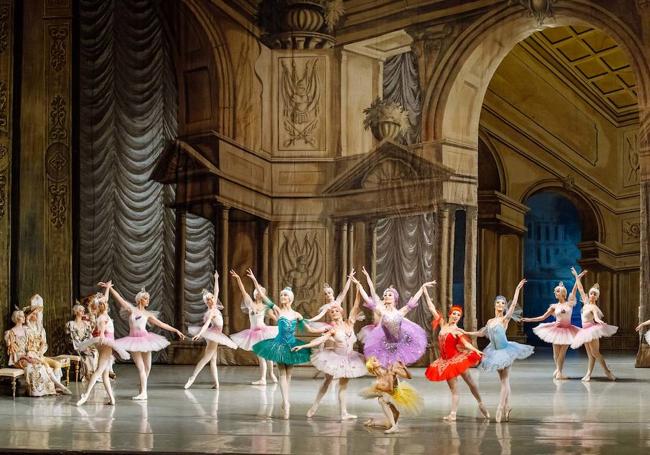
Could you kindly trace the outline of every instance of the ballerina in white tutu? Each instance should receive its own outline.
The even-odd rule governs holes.
[[[115,398],[112,389],[110,377],[111,366],[114,360],[113,350],[124,360],[128,360],[130,357],[129,353],[120,347],[116,342],[114,338],[114,327],[112,319],[108,315],[108,296],[112,283],[109,281],[106,285],[104,294],[98,293],[92,298],[93,304],[91,306],[95,312],[96,318],[96,324],[91,338],[82,342],[79,347],[80,350],[91,348],[97,349],[98,355],[97,366],[89,380],[88,386],[77,403],[77,407],[83,405],[88,399],[93,388],[100,377],[109,398],[106,404],[111,405],[115,405]]]
[[[218,358],[218,348],[220,344],[224,345],[232,349],[237,349],[237,344],[222,332],[223,326],[223,317],[220,310],[224,307],[218,302],[219,288],[218,282],[219,274],[215,270],[214,279],[214,293],[203,290],[203,300],[207,307],[207,310],[203,318],[204,323],[201,327],[195,326],[189,326],[189,332],[193,341],[204,338],[207,343],[203,355],[197,364],[192,374],[185,384],[184,388],[189,390],[198,375],[209,361],[210,367],[214,382],[214,388],[219,389],[219,384],[217,364]]]
[[[177,334],[181,340],[185,338],[184,334],[175,328],[159,320],[153,312],[147,310],[150,300],[150,294],[143,289],[135,295],[135,305],[128,302],[113,288],[111,282],[107,283],[99,282],[100,287],[109,289],[111,294],[120,306],[129,316],[129,335],[116,340],[116,345],[130,353],[138,370],[140,382],[139,394],[131,398],[135,400],[147,400],[147,383],[151,368],[152,352],[156,352],[165,348],[170,344],[167,339],[157,334],[148,332],[146,328],[148,323]]]
[[[231,334],[231,338],[239,348],[248,351],[252,351],[252,346],[258,342],[267,339],[275,338],[278,334],[278,330],[277,326],[267,326],[264,321],[265,316],[270,310],[263,300],[264,296],[254,289],[252,299],[244,287],[240,277],[234,270],[230,270],[230,274],[235,279],[242,294],[243,298],[242,310],[249,315],[250,328],[234,334]],[[277,378],[273,371],[274,363],[259,356],[257,356],[260,368],[260,379],[252,382],[253,385],[266,385],[267,370],[273,383],[277,383]],[[266,288],[261,287],[264,293]]]
[[[328,314],[332,327],[329,331],[309,343],[291,348],[295,352],[307,348],[311,348],[322,345],[327,342],[331,342],[331,346],[312,351],[311,361],[315,368],[325,374],[325,378],[320,388],[313,404],[307,413],[307,417],[311,418],[316,412],[321,401],[334,379],[338,380],[338,397],[341,420],[355,419],[356,415],[348,414],[346,394],[349,379],[364,376],[366,372],[364,356],[353,350],[356,339],[354,328],[359,312],[361,298],[358,290],[354,304],[347,321],[343,319],[344,310],[337,300],[329,304]]]
[[[584,344],[588,357],[588,367],[586,375],[582,379],[582,381],[589,382],[597,359],[600,363],[608,379],[614,381],[616,378],[609,369],[602,354],[600,353],[599,340],[602,337],[609,337],[617,333],[618,327],[606,324],[602,319],[604,315],[597,305],[600,294],[599,283],[595,283],[586,295],[580,277],[587,273],[586,269],[580,276],[573,267],[572,273],[576,279],[577,287],[582,299],[583,306],[581,312],[582,327],[575,337],[571,347],[575,350]]]
[[[560,380],[569,379],[563,373],[563,369],[566,353],[580,329],[571,324],[572,311],[576,303],[576,297],[577,281],[567,301],[567,289],[561,281],[554,289],[554,293],[558,303],[551,304],[546,312],[542,316],[531,318],[521,318],[522,322],[540,322],[553,315],[557,321],[540,324],[532,330],[542,340],[552,344],[553,348],[553,355],[556,368],[553,374],[553,378]],[[577,277],[579,278],[586,272],[583,272]]]

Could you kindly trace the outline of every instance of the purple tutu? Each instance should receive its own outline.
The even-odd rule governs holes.
[[[584,344],[603,337],[609,337],[613,335],[617,332],[618,328],[619,327],[610,325],[591,322],[585,322],[582,327],[576,335],[570,346],[575,350]]]
[[[277,337],[278,331],[277,326],[262,326],[255,328],[247,329],[231,335],[230,337],[239,348],[248,351],[252,351],[252,346],[260,341]]]
[[[367,337],[377,325],[378,324],[369,324],[360,329],[358,333],[357,338],[362,344],[364,344]]]
[[[157,334],[138,330],[132,330],[128,336],[117,339],[115,342],[118,347],[129,352],[157,352],[169,346],[170,342],[165,338]]]
[[[407,365],[414,363],[424,354],[427,344],[427,337],[425,332],[421,327],[407,319],[403,318],[397,336],[391,336],[388,330],[384,328],[385,321],[378,325],[365,337],[364,348],[364,353],[367,359],[372,356],[376,357],[382,366],[387,368],[395,363],[400,361]]]
[[[232,349],[237,349],[237,345],[226,335],[222,333],[221,329],[214,327],[210,327],[200,336],[207,341],[211,341],[216,343],[222,345],[226,346]],[[201,330],[202,326],[188,326],[188,333],[192,336],[196,336]]]

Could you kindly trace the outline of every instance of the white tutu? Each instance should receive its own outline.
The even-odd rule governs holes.
[[[226,346],[233,349],[237,349],[237,345],[226,335],[222,333],[222,331],[214,327],[210,327],[200,336],[206,340],[214,342],[218,344]],[[201,331],[201,326],[188,326],[188,332],[191,336],[195,336]]]
[[[580,329],[578,327],[571,325],[560,325],[560,323],[556,321],[557,322],[543,323],[533,328],[533,331],[539,338],[548,343],[560,345],[571,345]]]
[[[376,326],[376,324],[369,324],[360,329],[360,330],[357,335],[357,337],[358,341],[362,343],[362,344],[365,343],[365,339]]]
[[[240,348],[247,351],[252,351],[252,346],[260,341],[267,339],[275,338],[278,333],[278,326],[268,326],[264,325],[256,328],[247,329],[237,333],[231,334],[230,339]]]
[[[106,337],[102,339],[99,337],[93,337],[81,342],[78,346],[78,350],[82,351],[91,347],[110,346],[114,352],[118,354],[121,359],[126,360],[130,359],[130,354],[124,349],[112,338]]]
[[[115,340],[116,345],[120,348],[129,352],[156,352],[166,348],[171,343],[165,338],[157,334],[144,331],[132,331],[129,336],[123,337]]]
[[[573,349],[577,349],[584,344],[603,337],[609,337],[617,333],[618,327],[610,325],[590,322],[585,322],[575,337],[571,346]]]
[[[324,373],[333,376],[334,379],[345,378],[357,378],[365,375],[367,371],[364,358],[360,353],[353,351],[347,354],[340,354],[333,350],[325,348],[320,350],[314,351],[311,356],[311,361],[314,367]]]

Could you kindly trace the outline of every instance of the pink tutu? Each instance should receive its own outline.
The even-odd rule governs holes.
[[[237,346],[227,335],[223,334],[221,330],[215,327],[210,327],[200,336],[207,341],[211,341],[221,345],[224,345],[228,347],[233,349],[237,349]],[[201,326],[190,326],[188,328],[188,332],[191,336],[195,336],[201,331]]]
[[[571,345],[572,349],[576,349],[584,344],[603,337],[609,337],[617,333],[618,327],[606,324],[602,324],[591,322],[585,322],[575,337]]]
[[[169,346],[170,342],[165,338],[157,334],[148,332],[146,331],[132,330],[128,336],[117,339],[115,342],[118,347],[129,352],[157,352]]]
[[[573,343],[574,339],[580,330],[581,329],[570,324],[568,325],[561,325],[561,323],[556,321],[557,322],[543,323],[533,328],[533,331],[539,338],[548,343],[560,345],[570,345]]]
[[[247,351],[252,351],[252,346],[260,341],[277,337],[278,331],[277,326],[262,326],[255,328],[247,329],[231,335],[231,340],[240,348]]]
[[[107,346],[111,347],[114,352],[118,354],[121,359],[126,360],[130,360],[130,354],[117,343],[112,336],[106,336],[102,339],[99,337],[93,337],[86,340],[80,343],[78,347],[78,351],[82,351],[91,347],[99,348],[101,346]]]
[[[345,378],[355,378],[364,376],[367,372],[363,355],[355,351],[347,354],[340,354],[331,349],[324,349],[314,351],[311,356],[311,361],[314,367],[324,373],[333,376],[334,379]]]

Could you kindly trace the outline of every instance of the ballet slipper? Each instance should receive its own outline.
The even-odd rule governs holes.
[[[505,412],[504,418],[505,422],[509,422],[510,420],[510,414],[512,410],[512,408],[508,407]]]
[[[306,414],[307,418],[312,418],[316,413],[318,409],[318,406],[315,402],[310,408]]]
[[[481,413],[485,419],[489,419],[490,417],[490,415],[487,409],[481,401],[478,405]]]
[[[495,421],[498,423],[500,423],[502,419],[503,413],[503,407],[498,405],[495,416]]]
[[[194,376],[190,376],[190,378],[189,378],[184,386],[184,389],[189,389],[193,384],[195,380],[195,378]]]
[[[287,404],[283,404],[282,408],[283,410],[283,418],[284,420],[288,420],[290,417],[290,407],[289,403],[285,403]]]
[[[145,401],[149,398],[148,397],[146,393],[142,393],[133,397],[132,396],[132,400],[137,401]]]
[[[84,393],[82,393],[80,399],[77,401],[76,406],[81,406],[86,403],[89,397],[89,395]]]
[[[261,380],[254,381],[250,384],[255,385],[265,385],[267,384],[266,379],[259,379]]]
[[[390,428],[389,428],[384,431],[385,434],[390,434],[399,432],[399,428],[397,423]]]
[[[274,383],[278,383],[278,380],[276,376],[272,373],[271,372],[270,377],[272,382]]]
[[[342,412],[344,413],[341,413],[341,420],[352,420],[357,418],[357,415],[350,414],[346,412]]]
[[[451,421],[456,421],[456,412],[450,412],[450,414],[446,416],[443,417],[443,420],[446,421],[453,422]]]
[[[589,382],[591,380],[591,376],[592,375],[589,374],[585,375],[582,379],[581,377],[581,381],[585,382]]]
[[[613,374],[610,370],[606,370],[605,373],[607,378],[611,381],[616,381],[617,378]]]

